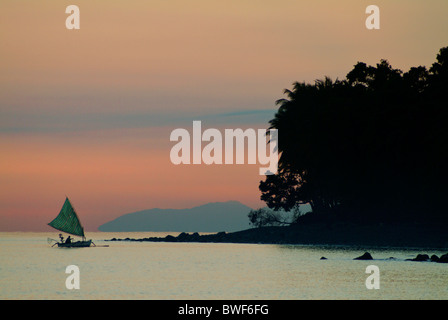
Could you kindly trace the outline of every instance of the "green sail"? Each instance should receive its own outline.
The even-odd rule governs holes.
[[[63,206],[58,216],[52,221],[48,225],[58,230],[74,235],[85,237],[83,228],[75,211],[68,198],[66,199]]]

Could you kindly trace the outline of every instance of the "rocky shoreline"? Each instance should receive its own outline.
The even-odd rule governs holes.
[[[115,238],[105,241],[130,241],[171,242],[251,243],[256,244],[291,244],[314,245],[343,245],[365,247],[429,248],[442,250],[448,248],[448,233],[438,226],[406,225],[380,225],[331,224],[313,223],[283,227],[273,227],[253,228],[236,232],[220,232],[213,234],[199,234],[198,232],[190,233],[183,232],[176,236],[169,235],[165,237],[152,237],[137,239],[127,238],[123,239]]]
[[[439,257],[437,255],[433,255],[430,257],[426,254],[418,254],[415,258],[411,259],[406,259],[406,261],[430,262],[444,263],[448,263],[448,253],[444,254]],[[355,260],[374,260],[372,256],[369,252],[365,252],[364,254],[356,258],[353,259]],[[325,260],[328,258],[322,257],[321,260]],[[391,260],[395,259],[394,257],[390,257]]]

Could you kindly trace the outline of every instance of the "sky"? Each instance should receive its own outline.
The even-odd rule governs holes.
[[[1,0],[0,8],[0,231],[52,231],[47,225],[58,213],[67,195],[71,198],[86,231],[96,231],[98,226],[126,213],[153,208],[187,208],[212,202],[237,200],[253,208],[265,206],[260,199],[258,165],[174,165],[170,160],[170,150],[176,144],[170,140],[170,133],[178,127],[192,131],[192,121],[200,120],[203,128],[231,129],[240,128],[266,129],[276,110],[275,101],[283,97],[283,90],[296,81],[311,83],[326,76],[342,79],[358,61],[373,65],[386,58],[393,67],[406,71],[413,66],[431,66],[440,48],[448,45],[448,2],[444,0],[411,1],[317,0],[193,0],[189,1],[171,0],[70,0]],[[368,30],[365,26],[366,6],[376,4],[380,10],[380,30]],[[66,29],[66,7],[73,4],[80,8],[80,30]]]

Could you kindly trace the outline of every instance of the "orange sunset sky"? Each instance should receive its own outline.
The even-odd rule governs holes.
[[[87,231],[95,231],[98,226],[123,214],[151,208],[186,208],[211,202],[236,200],[254,208],[265,205],[260,201],[258,165],[172,165],[169,151],[175,143],[168,138],[174,128],[187,128],[191,133],[193,120],[201,120],[203,128],[267,128],[275,112],[275,100],[283,97],[282,91],[296,81],[313,82],[317,77],[343,78],[359,60],[374,65],[384,57],[395,67],[406,71],[413,66],[423,65],[429,67],[435,60],[439,49],[448,45],[448,0],[411,1],[317,0],[225,0],[137,0],[57,0],[1,0],[0,9],[0,231],[52,231],[46,224],[56,216],[68,194],[76,208]],[[380,30],[369,30],[365,28],[366,6],[374,4],[380,8]],[[80,8],[80,30],[67,30],[65,8],[72,3]]]

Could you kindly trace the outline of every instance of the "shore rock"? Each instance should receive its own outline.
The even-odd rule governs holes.
[[[440,258],[436,255],[432,255],[430,258],[431,261],[434,262],[439,262],[440,260]]]
[[[442,255],[437,262],[442,263],[448,263],[448,253],[443,255]]]
[[[174,236],[170,235],[168,235],[165,237],[165,241],[170,242],[176,242],[177,240]]]
[[[426,261],[430,260],[429,256],[426,254],[419,254],[415,257],[417,258],[411,259],[411,261]]]
[[[373,260],[373,259],[370,253],[366,252],[364,254],[356,258],[353,259],[355,260]]]

